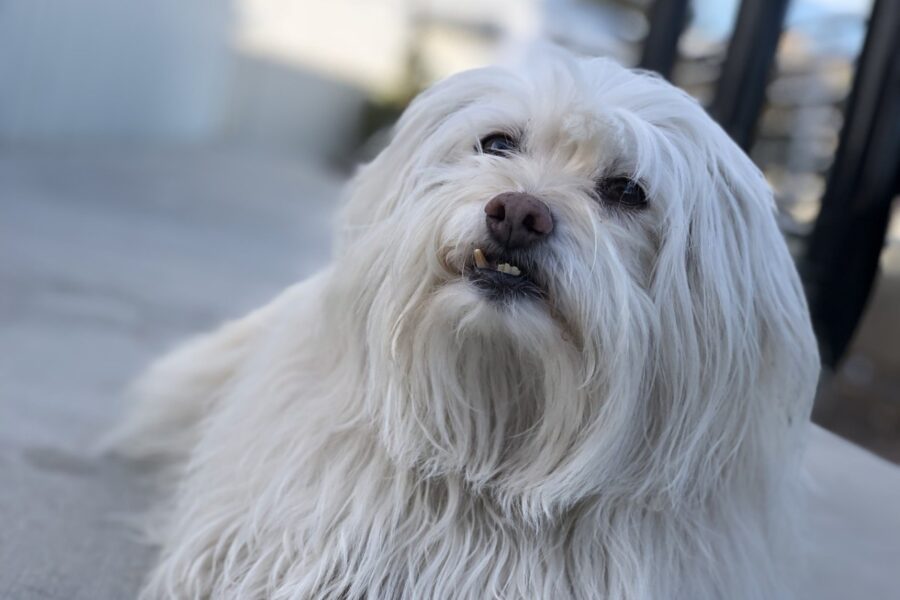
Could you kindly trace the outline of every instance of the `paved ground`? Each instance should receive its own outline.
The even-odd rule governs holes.
[[[151,555],[126,534],[120,519],[145,505],[147,492],[131,472],[114,463],[92,460],[86,455],[91,443],[112,424],[123,408],[122,389],[147,361],[180,339],[257,306],[284,287],[314,270],[328,256],[330,218],[340,183],[337,177],[283,157],[219,151],[126,151],[74,150],[0,152],[0,520],[0,599],[113,600],[132,598]]]

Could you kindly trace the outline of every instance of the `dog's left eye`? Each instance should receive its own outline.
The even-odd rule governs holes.
[[[612,177],[599,180],[596,185],[596,191],[602,200],[610,204],[621,206],[627,208],[643,208],[647,203],[647,199],[646,194],[642,186],[636,181],[626,177]]]
[[[480,140],[479,144],[481,151],[485,154],[500,156],[505,156],[517,150],[518,148],[518,142],[510,135],[503,133],[493,133]]]

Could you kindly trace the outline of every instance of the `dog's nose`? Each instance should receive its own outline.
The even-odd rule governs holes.
[[[506,192],[496,196],[485,205],[486,224],[491,237],[506,248],[519,248],[528,246],[545,238],[553,230],[553,220],[549,209],[545,203],[530,194],[515,192]]]

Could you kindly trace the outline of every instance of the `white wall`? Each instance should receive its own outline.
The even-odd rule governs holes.
[[[1,0],[0,5],[0,143],[123,140],[175,142],[220,140],[334,152],[339,138],[348,136],[365,95],[379,93],[402,77],[406,44],[406,0]]]
[[[234,15],[228,0],[5,0],[0,3],[0,140],[17,141],[97,138],[198,139],[213,133],[222,117],[220,97],[227,82],[229,63],[229,37]]]
[[[399,90],[406,76],[410,43],[416,43],[427,55],[430,76],[437,77],[490,60],[489,46],[497,41],[468,41],[464,28],[430,29],[413,41],[416,14],[472,25],[492,23],[513,38],[534,36],[541,0],[233,0],[0,0],[0,144],[69,141],[214,142],[283,147],[329,157],[346,150],[356,132],[356,124],[363,101]]]

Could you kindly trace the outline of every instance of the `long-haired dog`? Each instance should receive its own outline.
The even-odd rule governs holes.
[[[117,436],[120,450],[133,457],[165,457],[178,467],[175,491],[152,530],[162,550],[144,591],[145,598],[399,599],[444,598],[776,599],[790,595],[797,470],[820,364],[798,275],[774,219],[772,193],[750,160],[690,97],[659,78],[600,59],[586,60],[550,50],[520,69],[486,68],[454,75],[417,97],[400,121],[390,145],[354,178],[340,220],[334,264],[259,310],[185,346],[157,363],[138,384],[139,402]]]

